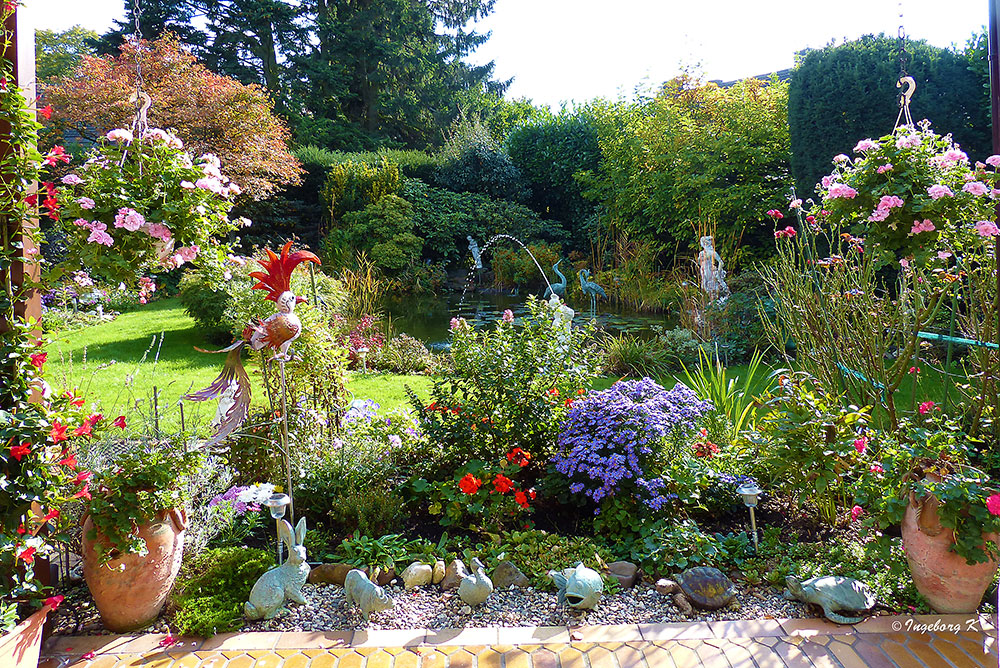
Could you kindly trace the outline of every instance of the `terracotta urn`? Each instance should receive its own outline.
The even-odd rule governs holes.
[[[918,500],[912,495],[901,525],[902,539],[908,563],[915,586],[937,612],[944,614],[955,613],[971,613],[976,611],[998,568],[998,561],[994,559],[983,563],[969,565],[964,558],[949,549],[954,543],[953,530],[941,526],[937,511],[938,501],[933,496]],[[997,541],[997,534],[987,534],[983,539]]]
[[[11,633],[0,636],[0,666],[15,668],[16,667],[35,667],[38,663],[43,634],[43,629],[50,607],[45,606],[16,626]]]
[[[94,544],[103,538],[89,539],[93,526],[89,515],[85,519],[83,529],[83,563],[84,577],[96,604],[105,627],[114,632],[123,632],[145,627],[156,619],[163,607],[181,566],[185,531],[188,521],[185,509],[173,509],[161,513],[156,519],[140,527],[138,535],[146,541],[148,555],[129,554],[120,556],[104,564],[100,563]]]

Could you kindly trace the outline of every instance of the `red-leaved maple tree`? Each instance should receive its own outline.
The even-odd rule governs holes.
[[[200,63],[170,34],[157,40],[141,42],[138,48],[145,91],[153,101],[148,117],[150,126],[173,130],[191,154],[213,153],[220,158],[229,177],[241,186],[246,195],[258,200],[299,181],[302,169],[288,149],[289,131],[283,121],[274,115],[272,102],[262,88],[213,73]],[[135,115],[135,104],[128,101],[136,89],[135,44],[125,43],[116,57],[84,56],[74,74],[45,87],[42,102],[52,105],[53,113],[47,122],[58,130],[73,130],[86,140],[95,140],[114,128],[129,128]]]

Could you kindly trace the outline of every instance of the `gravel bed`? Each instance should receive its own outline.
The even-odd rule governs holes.
[[[243,631],[322,631],[367,629],[384,629],[543,626],[571,626],[666,622],[813,617],[817,614],[804,604],[784,599],[779,592],[769,586],[747,587],[739,583],[737,597],[728,607],[714,611],[696,610],[691,616],[683,616],[667,597],[658,594],[650,584],[642,584],[604,597],[594,611],[576,611],[558,605],[555,592],[513,587],[495,591],[483,605],[471,609],[463,603],[455,591],[441,592],[437,586],[422,587],[407,591],[402,586],[392,585],[385,588],[395,601],[394,609],[373,614],[367,624],[355,607],[346,607],[343,588],[336,585],[305,585],[302,590],[308,606],[293,605],[273,619],[245,623]],[[67,592],[67,599],[55,619],[55,633],[108,634],[101,624],[96,608],[85,586],[79,585]],[[169,623],[163,617],[144,631],[148,633],[169,632]]]

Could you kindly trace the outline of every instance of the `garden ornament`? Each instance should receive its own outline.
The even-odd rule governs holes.
[[[567,277],[559,271],[558,267],[562,260],[561,257],[552,267],[553,270],[560,279],[560,282],[550,284],[543,295],[543,299],[548,299],[552,293],[564,297],[567,284]]]
[[[701,608],[713,610],[722,608],[729,604],[735,596],[736,590],[734,583],[724,574],[716,568],[706,567],[696,567],[684,571],[675,578],[680,591],[675,596],[675,602],[682,611],[688,611],[692,603]]]
[[[381,587],[372,582],[362,570],[353,569],[346,575],[344,587],[347,605],[357,605],[363,617],[367,621],[372,612],[378,612],[394,608],[394,602]]]
[[[789,600],[797,600],[822,607],[826,619],[838,624],[853,624],[861,622],[865,616],[848,617],[837,613],[837,611],[858,612],[868,612],[876,605],[876,598],[870,588],[864,583],[848,577],[836,576],[815,577],[802,581],[793,576],[787,576],[786,581],[787,588],[784,592],[784,597]]]
[[[725,279],[726,274],[721,256],[714,250],[714,240],[712,236],[704,236],[699,239],[702,248],[697,257],[698,270],[702,288],[709,296],[711,301],[729,296],[729,289]]]
[[[458,593],[463,602],[471,606],[476,606],[482,604],[494,590],[494,586],[492,580],[486,575],[483,564],[478,558],[473,558],[472,563],[473,567],[472,574],[464,577],[460,583],[458,589]]]
[[[583,293],[590,298],[591,308],[592,313],[596,312],[596,303],[598,296],[602,297],[606,299],[607,295],[604,289],[598,284],[590,280],[590,271],[586,269],[580,269],[578,275]]]
[[[290,291],[290,277],[296,266],[303,262],[321,263],[316,255],[307,251],[289,252],[292,244],[290,240],[282,249],[280,256],[267,249],[267,259],[258,261],[265,270],[249,274],[259,282],[252,288],[268,291],[267,299],[276,303],[277,312],[253,325],[247,325],[240,340],[221,350],[208,351],[197,348],[200,352],[228,354],[222,371],[212,384],[203,390],[185,395],[182,399],[193,401],[204,401],[228,394],[231,404],[206,448],[218,444],[242,424],[248,412],[251,398],[250,382],[241,360],[242,348],[247,347],[256,352],[268,348],[275,351],[274,359],[282,362],[288,359],[288,348],[301,333],[301,322],[294,312],[295,305],[306,300]]]
[[[474,238],[467,234],[468,245],[474,264],[474,268],[477,270],[483,270],[483,265],[481,259],[481,253],[477,243]]]
[[[596,607],[603,593],[603,579],[598,572],[585,566],[581,562],[574,568],[561,571],[550,570],[548,574],[558,588],[558,603],[577,609],[592,609]]]
[[[287,546],[288,556],[285,563],[269,570],[260,577],[252,588],[249,599],[244,608],[245,617],[250,620],[274,618],[288,601],[303,605],[307,603],[301,592],[301,588],[306,581],[311,568],[306,561],[306,550],[303,544],[306,532],[305,517],[296,524],[293,535],[292,525],[286,520],[281,520],[278,533]]]

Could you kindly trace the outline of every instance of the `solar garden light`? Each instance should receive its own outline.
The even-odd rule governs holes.
[[[362,363],[363,373],[367,373],[366,362],[366,358],[369,351],[368,347],[362,347],[357,349],[357,353]]]
[[[741,484],[737,491],[742,497],[744,504],[749,508],[755,553],[758,551],[758,539],[755,520],[755,514],[754,509],[757,505],[759,496],[761,491],[754,482]]]
[[[276,493],[267,499],[264,505],[268,507],[271,517],[275,519],[276,530],[281,520],[285,515],[291,500],[288,495],[280,493]],[[280,567],[282,561],[282,542],[280,536],[280,532],[278,532],[277,545],[277,562]]]

